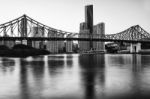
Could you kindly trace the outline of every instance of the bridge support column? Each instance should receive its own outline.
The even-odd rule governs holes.
[[[131,43],[130,48],[130,53],[138,53],[141,49],[141,43],[134,43],[136,44]]]

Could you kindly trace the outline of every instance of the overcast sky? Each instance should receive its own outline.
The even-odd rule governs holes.
[[[150,33],[150,0],[0,0],[0,14],[1,12],[0,19],[0,24],[9,21],[22,15],[25,14],[42,23],[51,27],[71,32],[79,32],[79,24],[84,21],[84,6],[87,4],[93,4],[94,10],[94,24],[97,24],[101,22],[104,22],[106,26],[106,34],[118,33],[130,27],[130,26],[139,24],[143,28]]]

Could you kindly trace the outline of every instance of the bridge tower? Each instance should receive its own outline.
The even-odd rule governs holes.
[[[27,19],[26,15],[23,15],[23,18],[21,19],[20,26],[20,37],[27,37]],[[21,44],[26,44],[27,42],[26,40],[25,42],[21,40]]]
[[[26,15],[23,15],[23,19],[22,17],[20,27],[21,31],[21,37],[27,37],[27,20]]]

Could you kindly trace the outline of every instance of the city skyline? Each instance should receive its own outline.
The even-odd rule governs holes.
[[[133,25],[137,25],[138,24],[148,32],[150,33],[150,22],[149,24],[150,18],[149,20],[150,14],[150,9],[149,4],[150,6],[150,1],[148,0],[98,0],[100,1],[92,0],[54,0],[56,1],[48,0],[15,0],[11,1],[7,0],[0,0],[1,1],[0,6],[0,10],[2,15],[0,17],[0,24],[2,24],[20,16],[23,14],[26,14],[37,20],[42,23],[54,28],[59,29],[70,32],[79,32],[79,24],[84,21],[84,15],[85,17],[84,9],[85,5],[89,4],[93,4],[94,16],[94,25],[99,24],[97,23],[104,22],[106,25],[106,34],[110,34],[120,32],[128,28]]]

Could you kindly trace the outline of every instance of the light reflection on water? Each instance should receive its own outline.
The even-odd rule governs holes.
[[[136,97],[140,97],[144,98],[149,95],[150,89],[150,55],[119,54],[115,55],[107,54],[100,54],[96,55],[92,54],[88,55],[88,54],[83,55],[73,54],[62,54],[60,55],[38,56],[34,57],[22,58],[9,58],[1,57],[0,60],[0,99],[101,99],[108,98],[125,97],[130,96],[131,98]]]

